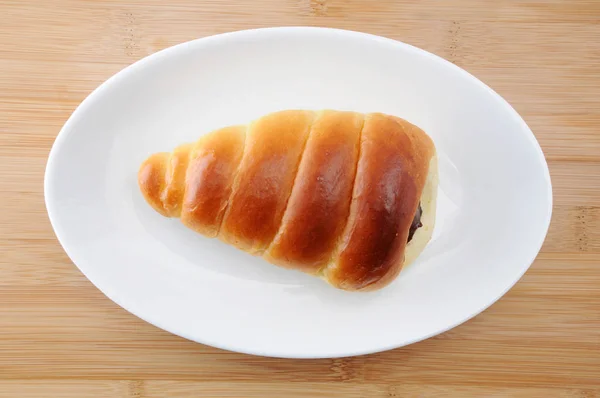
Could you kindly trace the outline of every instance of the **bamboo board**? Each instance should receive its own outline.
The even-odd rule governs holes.
[[[282,397],[438,397],[600,397],[600,1],[476,0],[371,1],[363,0],[192,0],[158,1],[0,0],[0,297],[0,397]],[[399,39],[437,54],[470,71],[505,97],[527,121],[544,149],[551,168],[555,204],[553,222],[542,253],[522,280],[502,299],[476,318],[440,336],[397,350],[355,358],[298,361],[253,357],[227,352],[186,341],[151,326],[122,310],[91,285],[68,259],[55,238],[45,212],[42,181],[47,154],[61,126],[84,97],[109,76],[142,57],[178,42],[232,30],[281,25],[328,26],[362,31]]]

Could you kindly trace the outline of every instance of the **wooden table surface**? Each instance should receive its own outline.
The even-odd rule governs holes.
[[[0,0],[0,391],[0,397],[309,397],[407,397],[420,396],[495,397],[600,397],[600,1],[478,0],[369,1],[365,0],[142,0],[138,1]],[[109,76],[142,57],[176,43],[221,32],[274,25],[316,25],[358,30],[398,39],[431,51],[470,71],[504,96],[528,122],[545,151],[553,177],[555,205],[552,225],[543,250],[527,274],[505,297],[476,318],[442,335],[408,347],[363,357],[317,360],[283,360],[240,355],[192,343],[151,326],[115,305],[85,279],[61,249],[50,226],[43,202],[43,174],[48,152],[59,130],[81,100]]]

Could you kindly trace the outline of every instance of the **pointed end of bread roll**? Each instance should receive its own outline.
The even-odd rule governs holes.
[[[167,163],[169,157],[169,153],[156,153],[147,158],[142,164],[138,172],[138,184],[141,192],[145,199],[157,212],[166,217],[170,217],[169,212],[165,208],[161,198],[165,183],[165,178]]]

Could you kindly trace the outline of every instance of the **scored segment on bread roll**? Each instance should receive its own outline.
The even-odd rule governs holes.
[[[297,172],[295,181],[279,231],[264,256],[270,262],[289,268],[299,269],[311,273],[318,273],[327,265],[340,238],[347,219],[359,150],[359,140],[364,121],[363,115],[346,112],[338,112],[324,111],[316,116]]]
[[[180,146],[172,152],[151,155],[141,166],[138,173],[138,183],[147,202],[159,213],[167,217],[179,217],[184,225],[207,237],[216,238],[277,265],[319,276],[339,289],[365,291],[379,289],[393,281],[403,267],[417,258],[431,238],[435,221],[437,182],[437,159],[434,143],[424,131],[400,118],[379,113],[364,114],[353,112],[326,110],[322,111],[288,110],[265,115],[246,126],[231,126],[206,134],[194,143]]]
[[[251,123],[247,130],[244,154],[237,173],[226,213],[223,220],[219,235],[222,240],[252,254],[261,255],[271,242],[278,231],[297,172],[298,167],[315,115],[310,111],[287,111],[265,116]]]

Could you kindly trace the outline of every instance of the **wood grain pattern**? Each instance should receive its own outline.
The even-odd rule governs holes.
[[[49,0],[2,0],[0,6],[0,221],[0,397],[99,397],[138,398],[171,397],[425,397],[600,397],[600,3],[596,0],[500,0],[492,2],[473,0],[374,1],[362,0],[130,0]],[[47,155],[56,135],[75,107],[101,82],[130,63],[167,46],[206,35],[248,28],[283,25],[326,26],[358,30],[398,39],[436,53],[475,74],[511,102],[533,129],[549,160],[555,195],[554,218],[541,254],[521,281],[502,299],[478,317],[442,335],[408,347],[374,355],[330,360],[283,360],[246,356],[219,350],[186,341],[144,323],[109,301],[73,266],[56,241],[46,215],[43,200],[43,175]]]

